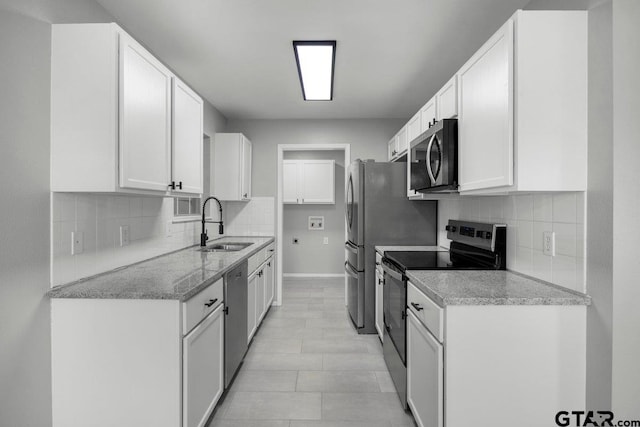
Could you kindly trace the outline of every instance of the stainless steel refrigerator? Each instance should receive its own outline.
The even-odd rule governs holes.
[[[375,246],[396,245],[436,245],[437,237],[437,201],[410,201],[407,197],[407,164],[403,162],[379,162],[356,160],[349,165],[346,193],[346,222],[348,233],[348,240],[345,245],[347,256],[345,267],[348,278],[348,311],[351,319],[358,332],[364,334],[375,333]]]

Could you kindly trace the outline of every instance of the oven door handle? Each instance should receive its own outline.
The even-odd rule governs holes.
[[[383,261],[383,269],[384,273],[395,279],[399,281],[404,281],[404,275],[386,266]]]
[[[358,277],[358,273],[350,266],[348,262],[345,262],[345,269],[346,273],[353,277],[357,279]]]

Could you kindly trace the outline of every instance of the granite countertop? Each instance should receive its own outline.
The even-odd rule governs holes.
[[[448,251],[448,249],[442,247],[436,246],[375,246],[375,250],[382,255],[384,255],[384,252],[391,251]]]
[[[445,307],[449,305],[590,305],[592,299],[587,295],[566,289],[546,282],[513,272],[501,270],[481,271],[448,271],[426,270],[410,270],[405,274],[413,284],[441,307]]]
[[[228,242],[248,242],[253,244],[242,250],[234,252],[199,252],[200,246],[191,247],[78,281],[52,288],[47,294],[51,298],[135,299],[168,299],[186,301],[213,283],[234,267],[275,240],[273,237],[236,237],[228,236],[209,242],[209,245]]]

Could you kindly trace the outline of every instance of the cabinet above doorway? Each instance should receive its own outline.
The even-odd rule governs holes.
[[[283,160],[283,203],[288,204],[335,204],[335,160]]]

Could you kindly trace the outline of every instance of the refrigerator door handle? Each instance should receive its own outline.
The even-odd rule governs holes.
[[[345,262],[345,269],[346,273],[355,278],[358,279],[358,273],[350,266],[348,262]]]
[[[346,243],[345,241],[345,249],[357,255],[358,254],[358,250],[357,246],[353,245],[352,243],[347,241]]]

